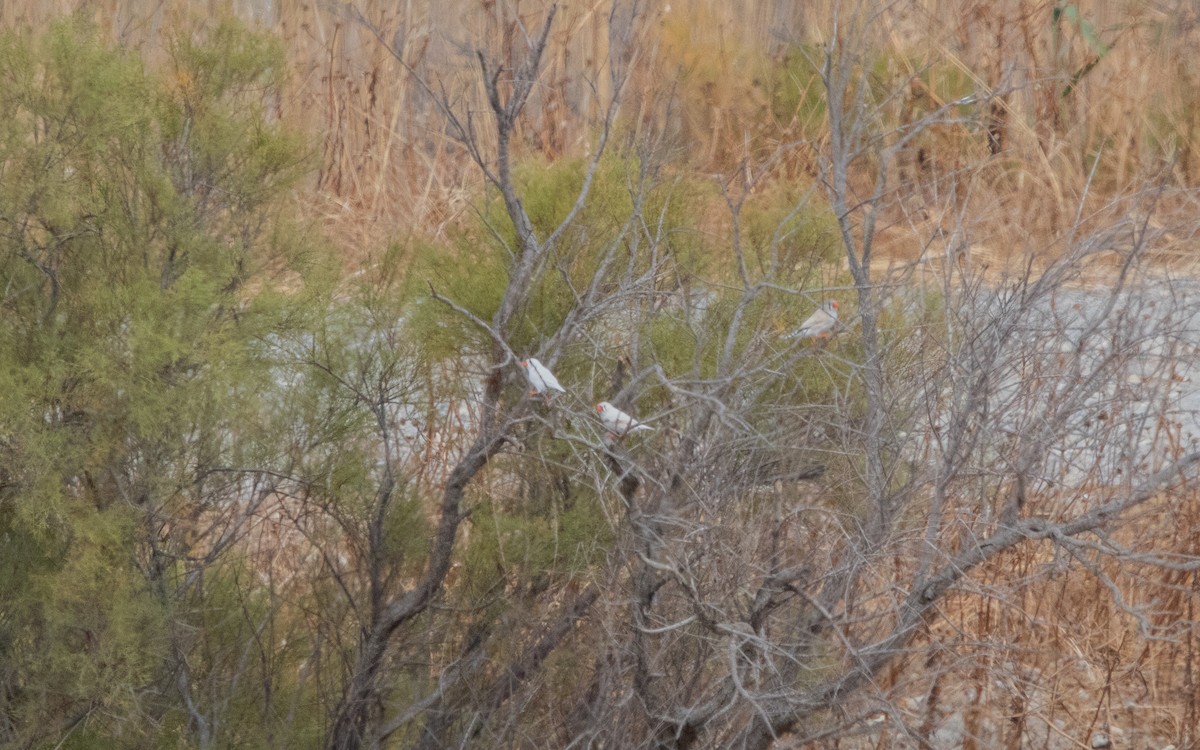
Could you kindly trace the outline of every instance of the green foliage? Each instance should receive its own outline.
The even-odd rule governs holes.
[[[823,58],[823,51],[814,44],[796,46],[790,51],[779,65],[772,68],[768,82],[772,114],[778,122],[787,124],[794,123],[801,136],[816,137],[823,133],[826,116],[825,91],[821,80],[819,67]]]
[[[458,368],[493,344],[479,325],[428,295],[430,287],[486,322],[496,315],[518,240],[500,201],[490,195],[476,224],[452,228],[450,246],[419,242],[395,247],[361,285],[342,284],[290,218],[284,196],[308,166],[305,143],[269,116],[284,63],[279,44],[227,23],[172,45],[166,71],[149,73],[138,58],[106,48],[81,24],[65,23],[41,37],[0,36],[0,386],[9,397],[0,402],[0,583],[1,724],[1,742],[87,746],[193,745],[206,724],[213,746],[312,745],[320,740],[322,710],[341,696],[335,667],[312,679],[306,664],[350,660],[378,597],[401,591],[423,573],[435,518],[429,504],[456,449],[399,435],[404,418],[449,432],[447,413],[478,381]],[[717,288],[700,313],[637,310],[642,353],[670,375],[713,375],[741,297],[736,264],[711,207],[723,205],[713,182],[657,173],[636,157],[611,155],[600,166],[585,205],[539,268],[507,339],[516,351],[533,351],[560,326],[586,288],[615,291],[655,269],[651,292]],[[530,420],[521,457],[500,456],[487,468],[520,485],[488,496],[471,484],[472,511],[446,595],[482,612],[469,626],[484,626],[528,601],[541,609],[539,583],[567,586],[592,577],[609,555],[615,537],[600,497],[572,480],[573,447]],[[808,287],[837,248],[829,216],[795,202],[795,184],[750,197],[741,215],[747,264],[753,278]],[[584,163],[520,164],[516,179],[539,238],[545,239],[573,209]],[[747,355],[783,322],[804,317],[791,298],[767,291],[744,309],[733,356]],[[554,369],[580,397],[608,395],[596,377],[608,368],[583,341],[562,351]],[[271,514],[301,513],[302,541],[272,538]],[[392,683],[422,685],[425,676],[399,669]],[[281,557],[303,547],[278,578],[272,544]],[[241,517],[248,495],[271,509]],[[667,397],[650,388],[645,401]]]
[[[724,350],[725,334],[741,298],[737,265],[726,241],[715,241],[700,228],[710,228],[712,207],[724,204],[712,182],[680,177],[648,185],[642,203],[635,207],[632,196],[645,173],[639,161],[615,156],[602,161],[584,206],[541,266],[507,343],[519,352],[533,351],[561,324],[580,296],[600,273],[599,289],[617,289],[622,277],[648,271],[652,245],[669,292],[706,288],[711,281],[730,286],[707,302],[701,319],[686,320],[682,311],[669,311],[644,317],[643,360],[661,364],[666,375],[712,376]],[[515,231],[499,199],[487,202],[479,226],[460,227],[451,250],[418,244],[400,295],[410,302],[406,313],[410,333],[419,340],[423,358],[434,363],[492,346],[484,330],[450,307],[424,297],[428,286],[489,322],[502,297],[507,267],[518,245]],[[835,220],[822,203],[802,198],[811,186],[797,182],[776,185],[749,198],[741,211],[742,244],[751,277],[804,288],[823,284],[822,272],[841,255]],[[573,208],[586,164],[565,160],[553,164],[526,162],[515,170],[526,208],[539,238],[549,237]],[[741,313],[741,329],[733,354],[740,357],[755,340],[795,325],[812,311],[789,297],[765,292]],[[591,351],[566,350],[554,367],[560,379],[582,398],[590,401],[607,394],[593,382],[597,364]],[[624,227],[635,209],[645,218],[630,233]]]
[[[178,608],[177,593],[190,565],[220,531],[204,514],[233,500],[233,483],[211,479],[210,468],[267,466],[285,452],[262,407],[265,396],[278,388],[264,341],[299,320],[278,290],[309,275],[309,251],[286,226],[281,197],[306,168],[303,141],[266,117],[266,107],[283,62],[279,46],[230,23],[217,26],[204,42],[183,42],[174,48],[170,73],[152,76],[136,56],[108,49],[84,24],[64,21],[37,38],[8,33],[0,39],[0,386],[4,388],[0,434],[0,534],[6,605],[0,619],[0,651],[6,699],[0,708],[19,733],[0,740],[33,743],[62,735],[83,745],[142,744],[174,698],[172,653],[188,653],[202,643],[172,641],[204,607]],[[198,682],[218,678],[192,654]]]
[[[484,321],[490,321],[498,308],[508,282],[507,267],[508,251],[486,235],[468,230],[457,235],[453,247],[448,248],[430,243],[417,243],[396,295],[412,306],[406,313],[409,330],[413,337],[423,343],[423,359],[436,362],[462,354],[466,346],[486,346],[490,340],[486,332],[465,317],[430,298],[430,289],[462,306]]]
[[[30,639],[13,655],[25,684],[51,688],[56,692],[52,706],[25,703],[19,715],[29,721],[41,721],[40,710],[59,708],[74,713],[82,709],[135,718],[152,709],[152,703],[139,698],[135,688],[154,682],[167,650],[164,603],[150,595],[127,552],[135,543],[134,515],[125,508],[117,506],[99,513],[81,512],[74,521],[70,552],[54,574],[39,577],[34,591],[24,592],[38,596],[38,611],[30,613],[39,627],[23,636]],[[135,724],[127,728],[138,732]]]
[[[651,360],[661,365],[665,373],[674,374],[691,372],[698,356],[704,362],[708,363],[707,374],[711,374],[714,365],[715,343],[710,337],[702,337],[695,328],[680,316],[659,315],[649,323],[645,338],[647,353]]]
[[[744,205],[742,219],[743,241],[753,269],[757,275],[768,276],[773,257],[779,268],[777,282],[803,287],[813,283],[822,269],[840,260],[842,251],[836,219],[821,200],[817,200],[813,185],[783,181],[773,183]]]
[[[188,632],[176,636],[196,640],[189,663],[200,695],[207,701],[224,705],[224,716],[215,734],[217,747],[313,746],[321,730],[320,715],[295,709],[313,699],[309,689],[297,677],[295,666],[312,653],[313,639],[307,623],[279,610],[277,592],[262,585],[262,572],[241,560],[211,571],[184,602],[190,613]],[[184,706],[175,705],[164,721],[187,727],[187,717]]]
[[[428,548],[428,541],[433,532],[426,512],[422,497],[414,493],[407,493],[393,500],[389,508],[384,531],[382,556],[389,565],[397,567],[405,574],[416,575],[424,563],[424,556]]]
[[[541,579],[563,581],[586,576],[591,567],[604,559],[612,539],[612,531],[595,496],[575,488],[577,495],[567,507],[540,508],[536,507],[507,507],[500,502],[480,503],[472,516],[472,542],[464,551],[465,572],[461,593],[469,601],[497,593],[497,589]]]
[[[508,281],[507,266],[519,250],[515,230],[498,196],[492,196],[483,209],[480,225],[455,228],[451,248],[418,242],[398,293],[411,307],[406,312],[411,334],[422,342],[425,359],[437,361],[491,345],[487,333],[460,313],[428,298],[429,287],[489,323],[498,307]],[[623,229],[634,209],[632,196],[642,168],[636,160],[613,157],[604,160],[598,169],[586,203],[540,268],[508,342],[517,351],[530,351],[557,328],[599,272],[606,256],[620,261],[608,265],[607,280],[615,284],[619,274],[628,273],[635,240]],[[641,211],[654,219],[658,237],[638,237],[640,248],[653,240],[661,243],[660,255],[670,259],[677,273],[691,275],[719,262],[717,249],[699,242],[695,228],[702,218],[698,209],[715,191],[699,182],[681,180],[650,186]],[[539,239],[546,239],[571,212],[587,165],[579,161],[565,160],[551,164],[535,161],[522,164],[515,170],[524,203]],[[639,253],[631,260],[634,272],[648,269],[648,254]]]

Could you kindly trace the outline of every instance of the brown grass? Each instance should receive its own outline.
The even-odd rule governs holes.
[[[1157,10],[1132,2],[1076,4],[1093,33],[1112,48],[1102,55],[1077,24],[1052,22],[1052,4],[1017,0],[969,5],[931,0],[908,3],[862,3],[866,13],[875,13],[875,70],[890,87],[911,80],[894,116],[902,123],[970,90],[1003,92],[990,106],[967,114],[977,121],[938,128],[912,146],[895,187],[910,215],[937,216],[951,197],[969,205],[978,244],[1018,251],[1050,248],[1078,210],[1149,184],[1192,186],[1200,175],[1197,47],[1200,29],[1194,12]],[[113,38],[155,60],[176,35],[201,34],[211,19],[230,12],[277,32],[286,43],[291,63],[290,82],[280,101],[280,116],[312,132],[320,163],[302,200],[354,266],[394,238],[417,232],[435,236],[461,217],[479,188],[478,172],[447,134],[424,81],[446,92],[465,110],[486,113],[472,51],[477,47],[510,62],[520,58],[524,28],[538,26],[548,3],[450,2],[436,7],[368,1],[354,4],[374,30],[335,3],[254,1],[163,4],[154,0],[87,3],[88,12]],[[667,135],[672,159],[703,173],[725,173],[799,139],[791,155],[774,166],[780,177],[811,168],[812,119],[773,107],[767,82],[796,63],[796,44],[826,41],[835,3],[663,1],[649,5],[629,33],[639,40],[623,114],[636,133]],[[608,7],[589,2],[561,8],[547,66],[522,133],[522,148],[550,159],[584,153],[608,92]],[[6,28],[40,27],[78,4],[61,1],[4,3],[0,23]],[[911,257],[923,239],[903,231],[886,243],[888,251]],[[1000,154],[989,154],[986,127],[1003,141]],[[395,56],[378,41],[375,31],[397,51]]]

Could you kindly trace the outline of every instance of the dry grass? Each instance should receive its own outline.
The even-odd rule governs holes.
[[[906,154],[896,189],[909,217],[937,215],[949,198],[972,211],[973,244],[1013,251],[1051,249],[1081,204],[1086,212],[1110,197],[1151,184],[1192,186],[1200,175],[1197,47],[1200,27],[1193,10],[1153,8],[1134,2],[1077,4],[1079,22],[1052,19],[1053,4],[1015,0],[971,5],[929,0],[909,3],[864,3],[865,12],[877,14],[873,68],[883,84],[908,88],[893,114],[899,124],[966,92],[997,92],[992,104],[964,114],[969,120],[933,130]],[[101,28],[154,61],[179,34],[200,34],[212,18],[229,11],[275,31],[287,43],[292,75],[279,104],[280,116],[313,133],[320,161],[304,200],[354,266],[392,239],[414,232],[436,235],[462,216],[479,187],[477,171],[446,133],[426,82],[447,93],[464,109],[485,112],[473,50],[480,47],[502,59],[519,60],[524,30],[538,25],[549,3],[454,2],[436,7],[368,1],[354,4],[366,25],[340,3],[256,2],[163,4],[153,0],[87,4]],[[780,86],[808,88],[796,44],[825,41],[836,3],[719,3],[712,0],[650,3],[628,34],[638,41],[623,117],[634,133],[661,138],[673,161],[704,173],[730,173],[740,164],[793,145],[772,168],[782,180],[811,170],[812,141],[820,141],[819,120],[801,108],[790,112],[779,97]],[[592,3],[561,8],[549,60],[522,134],[521,147],[550,159],[584,153],[608,92],[608,6]],[[71,1],[5,3],[0,22],[6,28],[40,27],[78,5]],[[901,229],[885,246],[900,257],[913,257],[923,243],[896,219]],[[988,129],[1003,142],[998,155],[988,152]]]
[[[1161,630],[1151,637],[1140,629],[1137,619],[1115,603],[1106,584],[1082,567],[1053,555],[1050,545],[1022,548],[993,562],[972,577],[972,590],[946,600],[926,637],[931,647],[921,652],[937,656],[925,664],[911,664],[891,675],[896,683],[883,685],[896,691],[910,729],[943,730],[942,740],[927,734],[934,746],[1016,747],[1037,746],[1057,747],[1086,746],[1095,731],[1105,731],[1122,747],[1164,747],[1172,742],[1195,742],[1200,731],[1195,710],[1197,691],[1194,674],[1197,645],[1191,631],[1194,575],[1141,569],[1108,561],[1098,568],[1118,586],[1127,606],[1153,612],[1150,623]],[[1181,519],[1180,507],[1197,499],[1193,491],[1188,498],[1168,497],[1117,541],[1148,552],[1153,549],[1197,552],[1196,518]],[[961,745],[945,743],[953,735]]]

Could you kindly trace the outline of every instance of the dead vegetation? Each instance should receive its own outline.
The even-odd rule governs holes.
[[[908,80],[888,106],[898,123],[910,122],[958,97],[971,94],[973,104],[950,121],[928,127],[897,162],[895,213],[883,224],[899,230],[887,243],[888,253],[911,261],[939,236],[953,234],[959,206],[972,206],[970,243],[1007,257],[1049,251],[1080,209],[1087,216],[1112,196],[1144,183],[1183,189],[1195,184],[1200,171],[1194,54],[1199,33],[1194,10],[1185,4],[1008,2],[997,3],[907,2],[879,5],[871,72],[881,86]],[[441,91],[472,113],[487,108],[473,50],[481,47],[500,60],[510,60],[545,3],[487,4],[460,1],[429,8],[376,2],[245,2],[223,8],[279,34],[288,48],[290,81],[279,97],[279,116],[302,125],[318,139],[319,165],[304,201],[355,267],[409,232],[435,236],[467,212],[481,184],[469,158],[446,132],[435,100]],[[695,0],[677,3],[648,3],[633,22],[593,3],[562,8],[544,69],[513,144],[520,154],[552,159],[583,156],[609,96],[609,37],[628,33],[638,49],[631,65],[624,119],[631,138],[650,132],[667,134],[675,163],[703,173],[724,173],[778,151],[781,157],[764,165],[772,179],[791,181],[816,176],[815,148],[826,136],[819,81],[812,66],[815,46],[827,42],[837,3],[727,5]],[[86,12],[123,44],[160,60],[178,35],[203,34],[211,16],[206,5],[144,2],[88,3]],[[37,27],[76,8],[65,2],[5,4],[0,25]],[[1192,196],[1182,193],[1165,213],[1195,211]],[[1161,249],[1183,262],[1191,255],[1176,240]]]

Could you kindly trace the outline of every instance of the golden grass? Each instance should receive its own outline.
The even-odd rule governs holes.
[[[1116,584],[1128,604],[1152,612],[1150,623],[1163,630],[1151,638],[1139,630],[1137,620],[1115,604],[1108,587],[1078,564],[1069,564],[1047,544],[1007,553],[972,576],[972,590],[947,599],[926,638],[933,651],[945,651],[937,664],[911,665],[902,676],[920,688],[922,680],[940,672],[945,700],[933,707],[922,694],[908,704],[915,725],[931,710],[941,718],[960,710],[985,737],[979,747],[991,747],[1005,735],[1005,725],[1028,727],[1032,718],[1045,725],[1060,719],[1067,734],[1085,745],[1091,734],[1107,724],[1123,737],[1120,746],[1161,746],[1198,736],[1194,666],[1198,645],[1192,633],[1195,614],[1188,592],[1195,589],[1194,574],[1148,570],[1107,561],[1097,567]],[[1142,550],[1200,551],[1195,542],[1158,535],[1166,528],[1196,528],[1197,518],[1179,526],[1178,497],[1164,497],[1161,504],[1116,540]],[[1011,701],[1019,692],[1028,699],[1017,704]],[[1036,735],[1025,734],[1025,747]],[[1146,545],[1147,536],[1158,540]]]
[[[910,120],[959,95],[989,91],[1002,93],[990,106],[962,114],[974,119],[933,129],[901,157],[897,195],[933,214],[970,200],[972,223],[982,245],[1020,251],[1048,247],[1072,220],[1078,206],[1150,184],[1192,186],[1200,175],[1197,45],[1200,31],[1172,14],[1137,2],[1077,3],[1079,23],[1052,17],[1053,4],[1014,0],[965,9],[960,3],[928,0],[909,3],[842,3],[842,23],[855,16],[871,19],[875,47],[865,54],[881,85],[908,92],[895,101],[894,122]],[[391,240],[415,232],[436,235],[461,217],[479,189],[478,171],[447,134],[426,82],[447,93],[461,110],[487,116],[473,50],[478,48],[510,63],[520,60],[526,31],[538,27],[549,3],[450,2],[430,7],[368,0],[354,4],[365,24],[339,4],[253,1],[164,4],[153,0],[105,1],[86,5],[99,27],[154,62],[180,34],[201,34],[213,18],[229,12],[279,33],[288,50],[292,75],[279,100],[279,116],[312,132],[320,161],[303,201],[323,222],[352,266]],[[770,167],[784,178],[813,170],[812,153],[821,138],[811,112],[790,110],[778,99],[782,86],[807,88],[799,45],[827,42],[837,3],[720,3],[713,0],[662,1],[649,5],[625,35],[636,43],[623,115],[635,134],[661,138],[672,160],[706,174],[730,174],[745,160],[755,163],[789,143],[788,156]],[[519,148],[551,159],[585,154],[609,92],[609,33],[608,5],[588,3],[561,7],[541,81],[520,134]],[[37,28],[73,10],[77,3],[26,1],[0,6],[0,27]],[[903,233],[886,244],[896,252],[911,254],[922,242]],[[1000,154],[989,154],[986,128],[1003,141]],[[1110,46],[1102,55],[1095,38]]]

